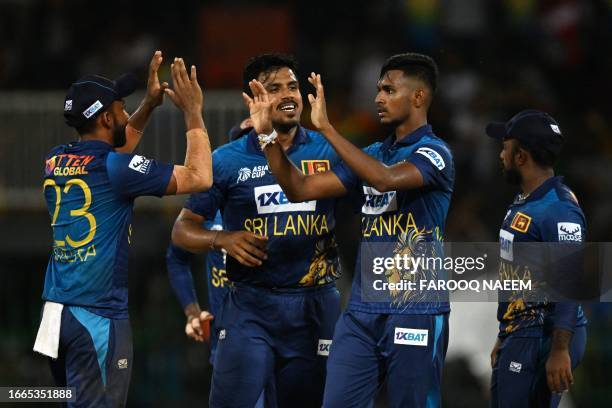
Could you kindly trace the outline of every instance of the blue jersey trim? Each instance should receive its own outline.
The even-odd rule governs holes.
[[[79,322],[84,326],[91,336],[97,356],[97,358],[101,373],[102,382],[106,387],[106,360],[108,352],[108,348],[110,332],[110,319],[96,315],[83,308],[75,306],[69,306],[68,309]]]

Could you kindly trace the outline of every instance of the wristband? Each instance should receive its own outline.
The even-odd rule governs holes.
[[[274,144],[276,142],[277,136],[278,136],[276,131],[274,129],[273,131],[270,135],[264,134],[258,134],[258,139],[260,146],[262,150],[263,151],[266,146],[270,144]]]

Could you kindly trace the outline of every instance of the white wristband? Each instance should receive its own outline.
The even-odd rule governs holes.
[[[268,135],[264,134],[258,134],[258,139],[262,152],[267,145],[275,143],[277,138],[277,133],[274,129],[272,133]]]

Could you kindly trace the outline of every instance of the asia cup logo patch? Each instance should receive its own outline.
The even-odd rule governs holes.
[[[526,233],[530,225],[532,218],[527,215],[520,212],[517,212],[514,217],[510,226],[513,229],[518,231],[522,233]]]
[[[329,160],[302,160],[301,162],[303,174],[308,175],[325,172],[330,170],[330,164]]]

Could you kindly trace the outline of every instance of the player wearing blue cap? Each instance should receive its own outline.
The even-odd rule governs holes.
[[[449,306],[446,293],[418,300],[408,291],[385,289],[378,294],[372,284],[372,267],[365,261],[373,255],[390,257],[400,253],[408,255],[418,247],[435,248],[443,238],[445,221],[454,184],[454,167],[451,152],[445,142],[436,136],[427,121],[427,115],[437,83],[438,69],[431,57],[413,53],[390,56],[381,69],[375,101],[381,123],[392,128],[392,133],[382,142],[373,143],[362,151],[336,132],[327,118],[323,86],[319,75],[311,74],[309,80],[316,89],[316,96],[308,95],[312,108],[312,122],[334,148],[343,161],[330,172],[305,176],[294,167],[274,140],[269,118],[270,113],[269,92],[256,81],[250,82],[255,98],[248,98],[253,124],[266,146],[264,150],[271,168],[288,198],[293,202],[334,197],[352,193],[357,198],[362,214],[361,242],[349,305],[337,323],[329,357],[324,402],[325,407],[364,407],[372,403],[380,386],[386,381],[390,406],[397,407],[440,406],[440,383],[448,339],[448,320]],[[385,283],[393,283],[410,278],[410,274],[387,269]]]
[[[330,199],[290,203],[277,183],[277,174],[270,172],[256,133],[252,131],[239,139],[216,149],[213,155],[213,187],[208,191],[191,195],[178,217],[172,235],[173,244],[192,252],[224,249],[226,253],[226,272],[232,286],[224,301],[220,314],[214,317],[218,340],[213,368],[210,403],[214,407],[253,407],[263,391],[272,385],[276,387],[275,396],[279,406],[321,407],[328,349],[340,310],[339,297],[335,284],[340,272],[334,232],[335,222],[335,201]],[[277,54],[263,54],[250,59],[244,71],[245,86],[253,77],[262,82],[270,94],[273,107],[270,120],[290,158],[304,173],[325,172],[338,162],[338,156],[320,133],[303,128],[300,124],[302,105],[295,60],[289,56]],[[214,218],[219,209],[222,215],[223,231],[202,229],[203,222]],[[201,315],[198,307],[194,307],[189,321],[197,321]]]
[[[162,53],[158,50],[151,60],[146,94],[137,111],[130,118],[124,108],[123,98],[134,92],[137,83],[133,77],[125,75],[114,81],[98,76],[87,76],[72,84],[64,102],[64,116],[67,124],[78,131],[80,140],[52,148],[46,158],[44,191],[53,229],[53,247],[46,273],[43,297],[45,303],[34,350],[48,356],[57,386],[75,387],[76,398],[72,406],[123,406],[126,402],[132,366],[132,345],[130,324],[128,318],[127,267],[134,199],[138,196],[180,194],[207,189],[212,183],[210,145],[202,117],[203,98],[193,65],[189,76],[182,59],[176,59],[172,65],[173,90],[165,83],[160,84],[157,73],[162,60]],[[183,111],[187,132],[187,151],[184,165],[170,165],[130,153],[136,145],[153,110],[162,103],[165,93]]]
[[[492,123],[487,126],[487,134],[503,143],[500,158],[506,180],[520,187],[521,191],[510,206],[500,229],[500,273],[502,280],[513,276],[538,282],[551,281],[545,272],[548,267],[544,262],[552,256],[551,274],[563,274],[568,267],[558,263],[561,254],[576,253],[586,235],[586,221],[575,195],[563,182],[561,177],[555,177],[553,168],[561,149],[564,139],[559,124],[547,113],[527,109],[519,113],[505,123]],[[563,392],[568,390],[573,380],[572,372],[581,360],[586,344],[586,321],[581,305],[576,301],[546,302],[543,293],[532,299],[519,292],[501,299],[498,307],[499,333],[491,355],[491,362],[493,370],[491,388],[491,407],[557,407]],[[569,275],[579,276],[578,264],[570,262]],[[538,247],[535,243],[556,243]]]

